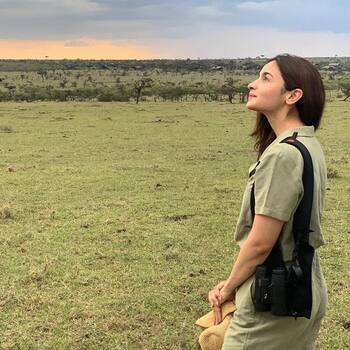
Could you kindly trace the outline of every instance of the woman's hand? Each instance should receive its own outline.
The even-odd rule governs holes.
[[[220,297],[219,295],[220,304],[222,304],[226,301],[231,300],[235,301],[235,291],[233,291],[233,292],[226,289],[225,286],[220,290]]]
[[[216,325],[220,323],[222,319],[221,310],[221,304],[220,300],[221,296],[220,293],[221,289],[225,286],[226,281],[221,281],[209,292],[208,297],[209,302],[213,309],[214,315],[214,325]]]
[[[222,317],[221,306],[215,306],[213,307],[214,317],[214,325],[218,325],[222,321]]]
[[[214,325],[215,325],[219,324],[222,320],[221,306],[225,301],[230,300],[235,301],[235,292],[228,291],[224,288],[226,284],[226,280],[220,282],[209,292],[208,297],[209,302],[213,309],[214,315]]]
[[[220,300],[220,291],[224,286],[226,282],[227,281],[221,281],[208,293],[208,298],[209,304],[213,307],[218,307],[221,305]]]

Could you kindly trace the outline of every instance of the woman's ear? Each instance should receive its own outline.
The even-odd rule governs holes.
[[[292,90],[287,93],[286,102],[289,105],[295,104],[298,100],[300,100],[303,95],[303,91],[301,89],[297,88],[297,89]]]

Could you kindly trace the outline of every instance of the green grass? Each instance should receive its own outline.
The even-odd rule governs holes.
[[[146,103],[138,105],[127,103],[1,103],[0,108],[0,239],[0,349],[196,349],[196,339],[200,331],[193,322],[208,310],[207,292],[217,281],[227,276],[237,249],[232,236],[239,212],[249,166],[256,158],[249,135],[254,123],[254,114],[245,110],[245,105],[218,103]],[[350,341],[350,320],[349,229],[348,225],[350,188],[349,183],[349,103],[335,102],[328,105],[318,136],[324,148],[330,175],[323,224],[324,235],[328,244],[319,250],[325,276],[328,284],[330,309],[324,321],[318,343],[319,349],[346,349]]]

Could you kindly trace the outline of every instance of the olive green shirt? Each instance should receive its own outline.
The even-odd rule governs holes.
[[[294,244],[294,240],[292,231],[293,223],[293,216],[302,198],[304,192],[302,180],[303,166],[304,162],[301,152],[294,146],[279,142],[289,136],[293,136],[294,131],[298,132],[297,139],[306,146],[312,158],[314,171],[314,194],[310,225],[311,232],[309,242],[315,249],[324,244],[321,226],[321,219],[324,208],[327,177],[327,170],[323,151],[320,144],[316,138],[313,125],[287,129],[275,139],[265,150],[257,162],[251,165],[249,169],[247,185],[243,197],[242,205],[234,236],[235,240],[241,247],[252,227],[252,219],[250,205],[250,196],[252,187],[254,182],[255,208],[255,213],[272,217],[285,222],[282,229],[279,239],[284,260],[291,261]]]

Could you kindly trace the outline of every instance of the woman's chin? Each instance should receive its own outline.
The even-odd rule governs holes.
[[[249,100],[246,104],[246,107],[250,110],[257,111],[256,106],[253,105],[255,104],[250,101]]]

